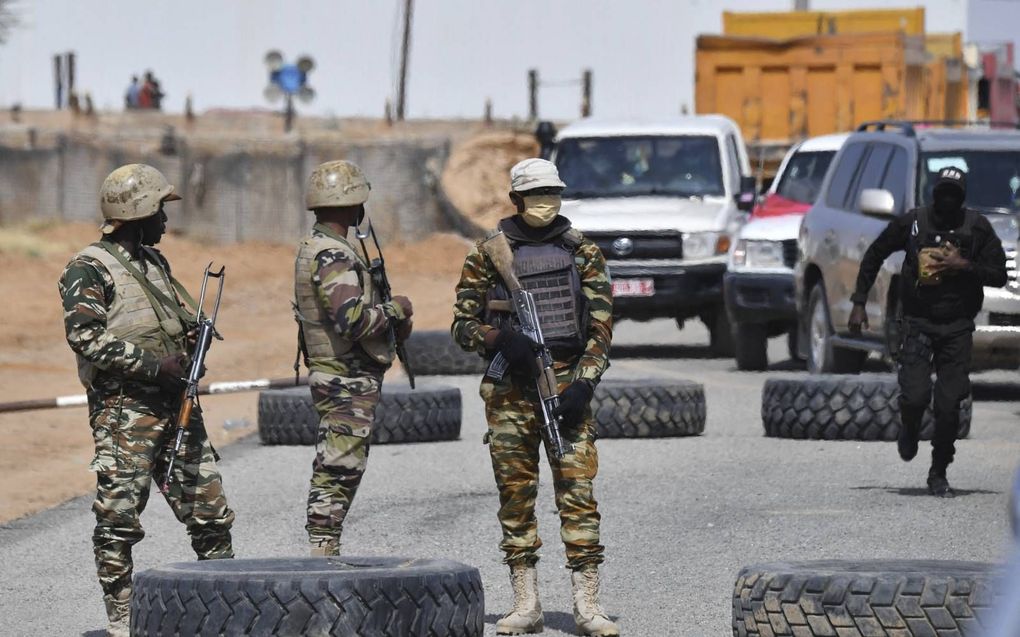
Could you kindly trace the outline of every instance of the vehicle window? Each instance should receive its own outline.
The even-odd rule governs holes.
[[[556,162],[561,178],[567,185],[563,195],[569,198],[657,195],[691,196],[724,196],[725,192],[721,163],[720,143],[715,136],[705,135],[685,136],[646,136],[591,138],[567,138],[559,142],[556,157]]]
[[[835,151],[821,151],[817,152],[797,152],[790,159],[786,166],[776,190],[776,194],[785,198],[802,203],[813,203],[817,197],[824,177],[832,160],[835,155]]]
[[[854,196],[849,200],[854,204],[850,207],[856,212],[860,193],[865,189],[881,188],[882,181],[894,147],[892,145],[879,143],[873,145],[868,155],[854,191]]]
[[[902,214],[904,209],[908,175],[908,159],[906,151],[900,147],[895,147],[887,168],[881,187],[892,194],[895,202],[895,214]]]
[[[844,208],[844,203],[847,199],[848,192],[856,174],[864,152],[867,147],[866,143],[860,142],[846,147],[841,154],[839,162],[835,168],[835,172],[830,182],[826,199],[826,205],[836,208]]]
[[[966,173],[966,204],[984,212],[1014,213],[1020,211],[1020,150],[996,151],[978,151],[934,152],[922,154],[919,167],[917,198],[920,205],[930,205],[932,198],[932,189],[939,170],[953,165]]]

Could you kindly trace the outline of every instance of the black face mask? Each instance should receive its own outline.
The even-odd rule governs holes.
[[[954,228],[962,222],[964,197],[960,191],[954,188],[942,188],[936,190],[933,194],[933,202],[932,209],[937,224],[945,228]]]

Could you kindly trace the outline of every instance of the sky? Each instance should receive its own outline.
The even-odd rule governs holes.
[[[268,77],[262,59],[269,49],[279,49],[289,61],[307,53],[318,63],[308,82],[318,93],[313,103],[298,106],[299,113],[341,116],[381,116],[386,99],[394,94],[401,0],[176,0],[169,2],[51,0],[15,0],[22,24],[0,48],[0,109],[19,103],[28,109],[53,106],[52,55],[70,50],[76,51],[78,90],[90,92],[98,109],[120,109],[130,76],[152,68],[164,87],[167,111],[181,111],[190,92],[197,111],[213,108],[276,108],[262,96]],[[558,82],[578,80],[583,68],[593,69],[593,114],[610,117],[674,115],[686,104],[693,110],[694,48],[698,33],[720,33],[723,10],[752,11],[788,10],[792,0],[416,0],[407,99],[409,117],[480,117],[486,99],[491,99],[498,118],[527,115],[527,69],[536,67],[544,81]],[[925,5],[928,31],[987,31],[999,39],[1012,37],[1020,15],[1020,1],[1000,0],[882,0],[882,7]],[[559,119],[575,118],[579,112],[580,86],[544,86],[540,91],[540,116]],[[811,9],[869,8],[875,4],[858,0],[811,0]],[[1018,18],[1003,20],[1004,11]]]

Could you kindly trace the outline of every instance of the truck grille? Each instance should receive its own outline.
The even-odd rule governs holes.
[[[606,259],[614,260],[627,259],[677,259],[683,257],[682,236],[678,233],[618,232],[607,233],[601,232],[585,232],[584,235],[598,246]]]
[[[993,313],[989,313],[989,326],[1012,327],[1020,326],[1020,315],[1014,314]]]
[[[783,255],[783,262],[787,267],[792,268],[796,265],[798,256],[798,245],[796,239],[790,239],[782,241]]]

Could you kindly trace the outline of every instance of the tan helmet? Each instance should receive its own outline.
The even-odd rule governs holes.
[[[344,160],[321,163],[310,175],[306,195],[306,207],[310,210],[323,207],[353,206],[365,203],[369,196],[370,184],[361,170],[355,163]]]
[[[104,181],[100,190],[100,201],[103,217],[106,222],[101,227],[104,234],[112,233],[122,222],[147,218],[158,213],[160,202],[178,200],[180,196],[174,193],[174,188],[161,172],[151,166],[143,164],[129,164],[118,168],[108,175]]]

